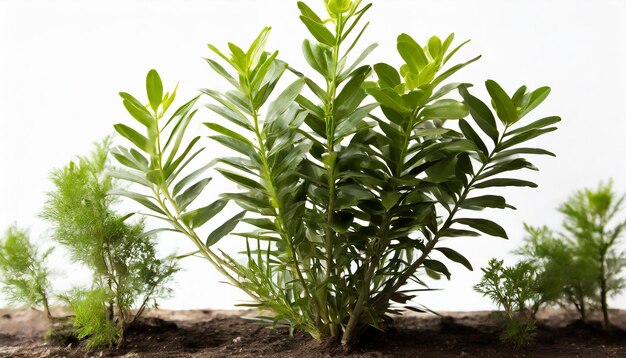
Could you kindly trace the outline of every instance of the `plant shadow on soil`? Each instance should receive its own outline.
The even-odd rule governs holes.
[[[114,348],[96,352],[88,352],[83,345],[70,342],[59,344],[48,344],[36,335],[24,334],[24,322],[29,317],[23,317],[19,330],[11,322],[11,314],[5,314],[0,321],[0,356],[25,357],[83,357],[87,356],[108,357],[291,357],[305,358],[312,357],[626,357],[626,311],[613,311],[615,326],[610,334],[605,333],[598,320],[594,319],[586,324],[561,311],[540,317],[533,345],[519,349],[499,341],[500,330],[488,312],[448,313],[441,317],[430,315],[409,315],[396,317],[393,325],[384,333],[373,330],[366,332],[348,353],[335,342],[316,342],[307,335],[295,332],[291,337],[287,328],[270,329],[233,313],[202,310],[189,311],[153,311],[134,326],[128,329],[126,345],[122,348]]]

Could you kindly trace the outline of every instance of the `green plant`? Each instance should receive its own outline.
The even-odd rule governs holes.
[[[484,274],[480,282],[474,287],[476,291],[488,297],[503,310],[501,317],[504,321],[504,330],[500,338],[506,342],[511,342],[518,346],[526,345],[532,341],[532,334],[535,328],[535,313],[543,301],[541,289],[541,275],[535,266],[529,262],[522,261],[513,266],[504,266],[504,260],[491,259],[486,268],[481,269]]]
[[[601,184],[595,189],[585,189],[578,191],[570,197],[566,201],[558,210],[565,215],[564,226],[568,237],[579,250],[581,257],[591,260],[599,290],[600,304],[603,314],[604,327],[608,331],[611,327],[607,301],[607,297],[618,294],[625,286],[625,281],[620,275],[626,265],[626,259],[623,252],[618,251],[620,239],[626,226],[626,219],[618,218],[624,202],[626,195],[618,196],[612,189],[612,182]]]
[[[111,320],[108,302],[114,301],[115,297],[111,291],[104,288],[96,288],[92,290],[76,290],[66,295],[64,299],[74,314],[73,320],[73,324],[76,328],[76,336],[80,339],[87,339],[87,348],[91,349],[109,346],[114,342],[117,342],[122,334],[122,327]]]
[[[574,306],[581,316],[582,321],[586,322],[589,312],[599,300],[597,293],[598,289],[597,277],[598,273],[592,259],[578,248],[574,243],[559,236],[547,227],[533,227],[525,224],[527,235],[524,245],[515,252],[519,255],[523,255],[525,261],[532,263],[541,274],[540,286],[539,290],[543,297],[542,302],[560,305],[567,308]]]
[[[68,250],[74,260],[90,268],[93,275],[92,286],[87,290],[83,290],[70,301],[72,307],[76,307],[74,322],[80,337],[89,337],[89,346],[93,347],[123,343],[125,327],[141,315],[149,301],[168,293],[165,284],[177,270],[175,259],[171,257],[160,259],[156,257],[155,239],[153,232],[144,232],[143,221],[129,222],[130,215],[118,215],[112,208],[115,197],[107,194],[117,187],[108,172],[113,170],[108,160],[109,139],[105,139],[89,156],[79,158],[64,168],[54,171],[51,176],[56,189],[49,193],[42,215],[54,225],[53,238]],[[106,307],[106,318],[109,323],[102,323],[101,307]],[[133,318],[130,310],[134,307],[138,309]]]
[[[52,249],[42,252],[30,241],[27,231],[21,229],[16,226],[10,226],[0,240],[0,281],[3,291],[11,303],[16,303],[30,307],[36,307],[40,305],[49,321],[54,319],[50,312],[49,305],[51,286],[49,278],[50,274],[47,263],[48,257]]]
[[[179,175],[203,148],[195,149],[201,137],[195,137],[181,150],[185,131],[195,112],[196,97],[166,118],[165,114],[176,94],[164,94],[160,76],[152,69],[145,80],[149,106],[127,93],[120,93],[125,107],[142,126],[141,133],[123,123],[114,128],[132,143],[132,149],[118,147],[113,155],[130,170],[117,176],[145,187],[141,192],[119,192],[149,208],[150,212],[193,241],[201,253],[236,286],[248,293],[259,309],[273,313],[268,321],[308,332],[315,338],[339,337],[346,346],[369,325],[383,329],[389,313],[395,313],[414,297],[415,290],[404,289],[410,280],[426,286],[417,273],[423,269],[432,276],[451,276],[441,257],[471,268],[470,262],[457,251],[439,244],[445,237],[490,235],[506,238],[504,229],[491,220],[457,215],[462,212],[492,208],[512,208],[502,196],[475,194],[491,187],[521,186],[536,187],[535,183],[499,176],[510,171],[537,168],[518,155],[553,153],[518,145],[551,131],[560,118],[546,117],[521,127],[516,124],[548,96],[547,86],[529,92],[524,85],[509,96],[494,80],[485,82],[496,116],[487,105],[469,93],[470,84],[443,82],[479,57],[449,67],[448,62],[466,42],[452,48],[453,34],[442,40],[434,36],[423,47],[405,33],[398,37],[398,51],[404,63],[399,71],[387,64],[361,65],[376,45],[369,45],[359,56],[352,55],[368,24],[359,25],[369,6],[357,1],[326,1],[327,14],[322,18],[303,2],[298,2],[302,21],[315,40],[304,40],[303,53],[312,70],[310,76],[292,68],[263,48],[270,29],[265,28],[246,51],[230,42],[228,55],[209,45],[217,60],[207,59],[209,66],[233,86],[230,91],[201,90],[211,99],[207,107],[230,123],[206,122],[214,140],[235,152],[237,156],[217,158],[219,172],[244,190],[226,194],[208,206],[191,205],[209,182],[202,174],[212,163],[199,166],[180,180]],[[240,220],[256,228],[232,234],[246,241],[247,262],[241,263],[224,252],[216,252],[212,245],[234,230]],[[202,239],[197,230],[224,207],[228,199],[245,209]],[[277,95],[272,94],[283,75],[290,71],[298,78]],[[377,81],[367,81],[375,73]]]

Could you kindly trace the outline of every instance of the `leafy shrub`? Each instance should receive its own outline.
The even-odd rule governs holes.
[[[152,232],[144,232],[144,222],[129,222],[130,215],[118,215],[112,208],[115,198],[107,193],[116,188],[115,183],[107,173],[112,170],[107,159],[109,139],[97,146],[90,156],[79,158],[62,169],[53,171],[52,178],[56,189],[49,193],[42,216],[54,224],[53,238],[69,250],[73,259],[91,269],[93,276],[92,286],[87,290],[80,290],[68,300],[71,307],[76,308],[74,322],[80,337],[89,337],[89,347],[95,347],[123,343],[125,327],[140,315],[151,300],[168,293],[165,284],[177,270],[175,260],[171,257],[160,259],[156,257],[155,240]],[[134,307],[139,308],[133,319],[130,310]],[[103,316],[108,322],[102,322]]]
[[[51,286],[49,278],[50,274],[47,264],[48,257],[52,249],[47,250],[42,253],[30,240],[26,231],[11,225],[0,240],[0,281],[3,291],[11,303],[19,304],[30,307],[42,306],[48,320],[52,321],[53,317],[50,312],[49,305]]]
[[[620,239],[626,226],[626,219],[618,217],[622,208],[626,195],[618,196],[612,189],[612,183],[601,184],[595,189],[586,188],[573,194],[558,210],[565,215],[564,226],[568,238],[577,249],[580,257],[590,261],[591,271],[595,273],[596,284],[599,289],[600,306],[602,310],[605,329],[609,330],[611,326],[608,309],[607,298],[616,295],[624,289],[626,283],[620,275],[626,266],[626,258],[619,248]]]
[[[559,305],[566,308],[574,306],[581,316],[582,322],[586,321],[590,310],[596,306],[599,300],[597,279],[598,273],[592,259],[586,255],[570,241],[559,236],[547,227],[534,227],[525,225],[528,235],[523,246],[515,252],[523,256],[525,260],[533,264],[541,274],[539,291],[544,298],[542,302]]]
[[[541,290],[541,276],[534,265],[529,262],[522,261],[513,266],[504,266],[504,260],[491,259],[487,267],[482,269],[484,274],[482,280],[474,287],[476,291],[488,297],[503,310],[501,316],[504,322],[504,331],[501,336],[502,341],[511,342],[518,346],[526,345],[532,341],[532,334],[535,328],[535,314],[543,301]]]
[[[116,192],[139,202],[175,230],[188,237],[214,266],[255,301],[254,306],[273,313],[270,321],[308,332],[314,337],[342,337],[342,344],[348,344],[368,326],[383,328],[389,313],[395,313],[416,295],[404,287],[410,280],[425,285],[418,275],[421,269],[434,276],[451,275],[442,257],[471,268],[471,264],[457,251],[439,244],[445,237],[490,235],[507,238],[504,229],[491,220],[458,214],[488,208],[512,208],[503,197],[481,193],[491,187],[536,187],[534,183],[500,175],[534,166],[519,155],[552,153],[542,149],[522,147],[522,143],[551,131],[560,118],[547,117],[519,127],[518,123],[549,95],[547,86],[530,91],[523,85],[510,96],[493,80],[485,82],[495,114],[486,104],[469,93],[470,83],[444,83],[448,78],[480,57],[449,66],[450,60],[466,42],[453,48],[454,34],[442,39],[432,36],[423,47],[407,34],[399,35],[397,47],[404,64],[397,70],[384,62],[373,66],[360,64],[377,45],[369,45],[358,57],[352,54],[367,25],[359,25],[370,4],[326,0],[326,20],[300,1],[301,20],[315,40],[304,40],[303,53],[311,69],[309,76],[292,68],[264,47],[270,28],[265,28],[246,51],[230,42],[228,55],[209,45],[216,58],[207,59],[209,66],[233,86],[230,91],[201,90],[211,100],[207,107],[229,123],[206,122],[212,139],[232,150],[235,156],[217,158],[219,173],[242,188],[240,192],[224,194],[212,204],[194,202],[210,181],[203,173],[213,164],[199,164],[191,171],[186,168],[204,148],[198,148],[200,136],[185,141],[186,128],[196,113],[198,96],[166,116],[177,91],[164,93],[161,77],[152,69],[146,78],[147,105],[126,92],[120,93],[125,107],[140,126],[139,132],[126,124],[117,124],[114,129],[133,144],[131,148],[117,147],[113,154],[129,171],[116,176],[142,186],[141,191]],[[247,262],[243,263],[211,247],[234,229],[240,221],[256,228],[231,235],[243,238],[247,248]],[[202,238],[199,230],[224,207],[229,200],[245,209]],[[277,95],[273,93],[283,75],[290,72],[298,78]],[[375,73],[376,81],[367,80]]]

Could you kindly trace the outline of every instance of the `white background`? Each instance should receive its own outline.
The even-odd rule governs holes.
[[[156,67],[170,89],[180,80],[178,105],[204,87],[223,89],[225,84],[213,74],[201,57],[210,55],[207,42],[224,49],[228,40],[246,47],[264,25],[274,26],[267,49],[280,49],[282,58],[297,68],[306,68],[300,53],[301,42],[306,33],[294,1],[186,1],[106,1],[65,0],[49,1],[0,1],[0,229],[14,222],[30,228],[32,236],[46,242],[48,225],[37,218],[51,185],[47,179],[50,169],[63,166],[76,155],[88,152],[92,143],[111,133],[114,122],[131,123],[116,92],[127,91],[143,98],[146,71]],[[493,308],[490,301],[471,290],[480,277],[480,269],[493,256],[516,260],[509,252],[518,246],[524,236],[522,222],[558,227],[561,217],[554,209],[575,189],[595,185],[601,180],[614,178],[617,191],[626,193],[626,88],[626,1],[528,1],[374,0],[374,6],[366,18],[372,22],[362,43],[379,42],[380,46],[370,57],[371,64],[382,60],[397,65],[401,62],[395,50],[395,36],[404,31],[423,43],[433,34],[443,37],[454,31],[459,42],[470,37],[473,41],[458,54],[457,60],[483,54],[483,59],[454,76],[453,81],[474,82],[474,93],[485,99],[484,79],[496,79],[509,93],[524,83],[532,89],[544,85],[552,86],[552,95],[528,120],[549,115],[561,115],[560,130],[532,143],[556,152],[558,158],[545,157],[532,160],[541,170],[523,175],[539,184],[539,189],[510,189],[505,194],[518,211],[492,211],[485,214],[508,229],[510,241],[487,237],[457,239],[452,244],[474,263],[474,273],[452,263],[453,281],[433,282],[432,286],[444,290],[420,294],[417,301],[437,310],[472,310]],[[222,282],[219,274],[200,258],[184,261],[184,271],[177,275],[176,296],[162,302],[167,308],[230,308],[246,299],[244,295]],[[58,251],[53,263],[60,276],[59,287],[67,287],[86,278],[83,269],[64,265],[62,252]],[[164,254],[175,249],[182,253],[193,248],[184,237],[161,235],[160,248]],[[203,200],[210,200],[231,186],[215,174]],[[199,124],[204,120],[220,120],[203,108],[192,129],[204,135],[209,132]],[[231,252],[241,246],[237,238],[225,238],[219,245]],[[213,155],[222,154],[223,149],[207,140],[203,141]],[[625,295],[611,300],[614,307],[626,308]],[[222,217],[233,214],[237,208],[232,204]],[[321,10],[321,0],[310,1],[315,9]],[[120,210],[134,209],[124,203]]]

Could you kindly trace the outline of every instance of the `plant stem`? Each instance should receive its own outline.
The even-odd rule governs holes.
[[[390,209],[385,211],[381,227],[381,231],[378,236],[380,250],[376,250],[377,248],[375,245],[373,254],[365,259],[367,267],[365,271],[365,276],[363,282],[363,287],[358,297],[343,334],[341,344],[345,346],[351,342],[355,333],[355,329],[360,320],[363,310],[365,302],[370,293],[370,289],[371,281],[377,268],[384,249],[387,245],[386,237],[391,221],[389,214]],[[411,115],[411,118],[404,133],[403,144],[401,148],[401,153],[396,168],[395,177],[401,176],[405,157],[411,133],[415,124],[416,115]],[[395,191],[397,187],[394,183],[391,190]],[[417,108],[414,112],[417,113]]]
[[[50,323],[54,322],[55,319],[52,315],[50,311],[48,299],[46,294],[42,292],[41,291],[42,297],[42,303],[45,315],[46,315],[46,317]]]
[[[340,14],[336,20],[335,33],[336,41],[332,49],[333,63],[333,70],[329,79],[327,79],[327,89],[328,101],[325,107],[325,115],[328,164],[326,165],[328,177],[328,189],[329,189],[327,210],[326,215],[327,216],[325,232],[326,270],[324,280],[324,289],[322,297],[322,305],[328,309],[328,286],[330,283],[330,278],[334,276],[334,247],[335,231],[332,227],[334,223],[335,200],[336,194],[335,178],[336,162],[336,153],[334,149],[335,144],[334,139],[335,126],[334,111],[334,102],[336,98],[339,56],[339,52],[343,22],[343,18]],[[337,328],[333,317],[327,312],[327,317],[330,335],[337,336]]]
[[[609,316],[607,298],[607,284],[606,275],[605,260],[605,256],[603,252],[601,255],[601,261],[600,284],[600,291],[601,307],[603,315],[603,324],[605,331],[609,332],[611,329],[610,317]]]

